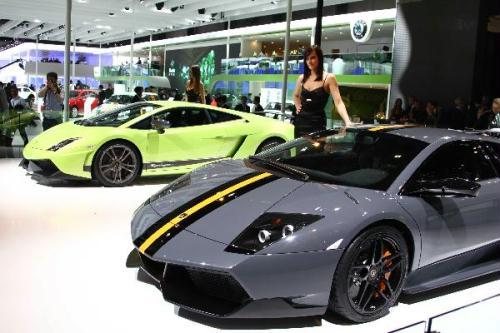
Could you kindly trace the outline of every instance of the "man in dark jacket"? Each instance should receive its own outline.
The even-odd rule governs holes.
[[[476,123],[475,128],[479,130],[483,130],[491,128],[496,128],[500,127],[500,97],[493,100],[491,109],[483,113]]]

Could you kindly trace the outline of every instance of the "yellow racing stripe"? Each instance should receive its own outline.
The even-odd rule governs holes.
[[[394,129],[401,128],[414,127],[414,125],[383,125],[381,126],[374,127],[367,129],[370,131],[374,132],[383,130],[388,129]]]
[[[210,204],[239,189],[266,178],[273,174],[267,173],[262,173],[232,186],[222,191],[217,193],[210,197],[198,203],[193,206],[169,221],[154,233],[139,247],[139,251],[143,253],[157,240],[166,233],[173,227],[189,216],[195,213]]]

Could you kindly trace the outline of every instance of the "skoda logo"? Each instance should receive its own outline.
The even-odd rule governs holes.
[[[355,39],[360,40],[364,38],[367,32],[368,28],[367,23],[363,20],[359,20],[355,22],[352,27],[352,33]]]

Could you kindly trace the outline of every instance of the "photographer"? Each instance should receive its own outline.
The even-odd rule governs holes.
[[[38,95],[39,97],[43,98],[44,102],[42,110],[43,115],[43,119],[42,126],[44,131],[52,127],[62,123],[63,97],[60,89],[57,83],[57,74],[54,72],[49,72],[47,75],[47,82],[45,87],[41,89]]]

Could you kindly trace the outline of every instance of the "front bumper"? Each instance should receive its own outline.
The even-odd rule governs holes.
[[[66,180],[76,180],[87,179],[85,178],[71,175],[64,173],[60,170],[57,167],[52,161],[48,160],[31,160],[23,159],[19,165],[25,169],[28,173],[33,175],[45,178],[57,179]]]
[[[168,301],[188,310],[212,316],[230,318],[276,318],[299,317],[323,315],[327,309],[334,271],[342,253],[338,250],[267,255],[247,255],[224,252],[226,245],[210,240],[187,231],[183,231],[165,245],[153,258],[141,253],[141,268],[158,281],[164,298]]]
[[[84,166],[91,163],[93,155],[91,150],[64,151],[51,152],[43,149],[35,148],[28,144],[23,151],[23,156],[28,162],[21,162],[22,167],[25,163],[29,168],[29,162],[30,162],[37,167],[33,167],[32,173],[39,174],[44,177],[53,177],[77,179],[91,179],[92,177],[89,168]]]

